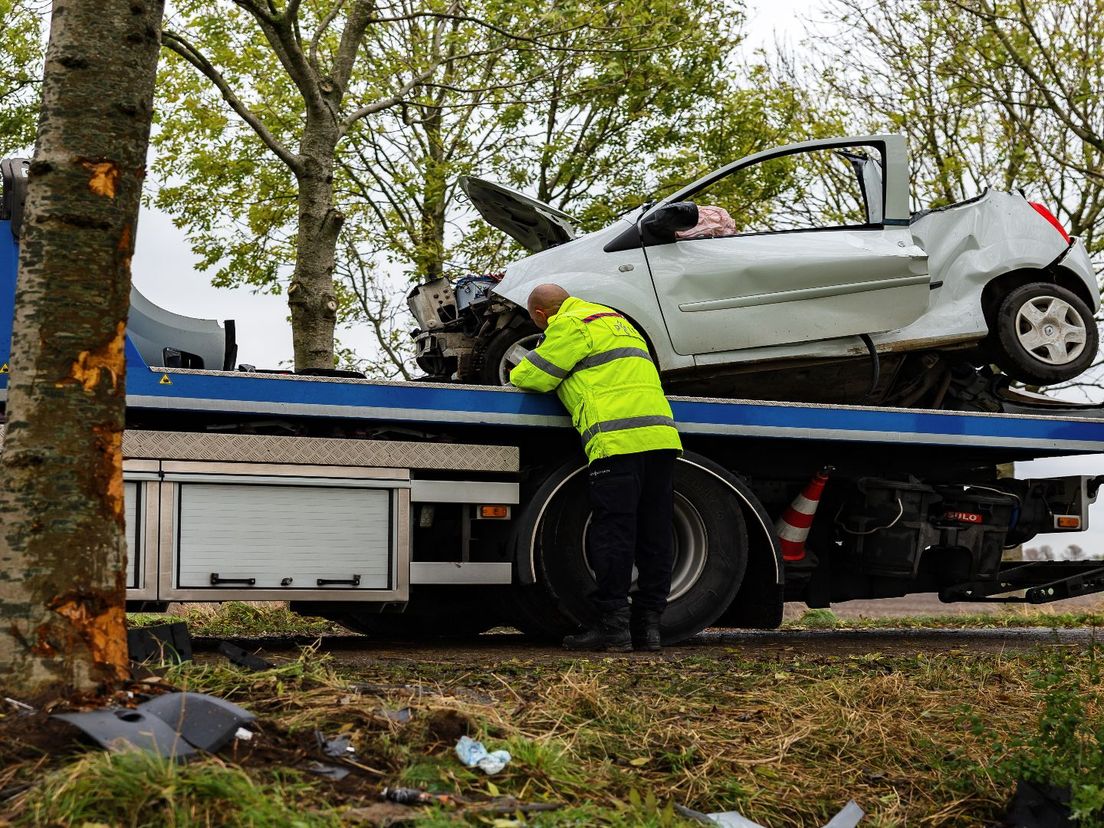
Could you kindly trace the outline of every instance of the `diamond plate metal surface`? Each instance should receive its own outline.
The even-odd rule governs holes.
[[[519,467],[519,450],[513,446],[431,443],[280,436],[246,435],[128,430],[124,433],[123,454],[128,459],[181,460],[324,465],[493,472],[516,472]],[[0,448],[3,444],[4,427],[0,425]]]
[[[512,446],[430,443],[303,437],[148,431],[126,431],[123,443],[124,458],[326,465],[497,472],[515,472],[519,466],[519,451]]]

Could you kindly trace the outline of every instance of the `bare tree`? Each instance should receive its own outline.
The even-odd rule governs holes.
[[[0,680],[8,692],[29,695],[88,688],[120,679],[126,672],[124,508],[121,445],[125,411],[125,327],[130,295],[130,265],[148,142],[163,0],[55,0],[42,89],[42,107],[25,214],[15,314],[5,442],[0,473]]]

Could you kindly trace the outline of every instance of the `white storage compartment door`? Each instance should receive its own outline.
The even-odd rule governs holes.
[[[239,587],[263,589],[387,590],[392,588],[394,536],[390,488],[307,486],[262,483],[180,482],[177,530],[177,586],[182,589]]]
[[[138,541],[141,529],[138,507],[140,482],[124,482],[124,508],[126,543],[126,579],[127,587],[132,589],[138,587],[140,545]]]

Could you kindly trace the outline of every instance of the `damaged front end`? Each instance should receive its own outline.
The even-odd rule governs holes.
[[[506,349],[498,346],[503,344],[512,345],[531,334],[531,325],[525,312],[513,303],[494,293],[493,289],[501,278],[494,276],[473,276],[460,279],[453,283],[445,277],[417,286],[408,296],[408,305],[419,326],[413,333],[417,363],[430,380],[500,385]],[[502,355],[494,355],[501,349]]]

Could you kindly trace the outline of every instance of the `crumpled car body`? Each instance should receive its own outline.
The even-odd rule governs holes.
[[[876,351],[887,366],[882,382],[887,389],[903,354],[973,349],[994,336],[995,316],[1005,295],[1022,285],[1043,282],[1060,286],[1083,301],[1082,318],[1098,311],[1100,302],[1095,274],[1082,242],[1068,237],[1051,215],[1019,194],[988,190],[971,201],[911,214],[906,145],[903,136],[877,135],[811,141],[768,150],[733,162],[654,204],[641,207],[599,231],[577,236],[566,214],[509,190],[474,179],[463,184],[487,221],[511,234],[535,253],[509,265],[487,301],[500,321],[480,327],[483,337],[500,333],[503,308],[522,308],[536,285],[552,281],[588,301],[609,305],[625,315],[647,336],[660,372],[680,390],[732,396],[740,374],[756,377],[756,389],[772,388],[763,378],[773,373],[777,393],[750,395],[798,398],[786,390],[786,368],[864,362]],[[686,238],[686,227],[649,229],[649,221],[672,213],[676,205],[716,203],[714,194],[731,199],[721,207],[746,224],[733,235]],[[776,201],[754,215],[752,198],[739,203],[742,192],[773,187]],[[839,386],[824,392],[822,399],[847,398],[847,370],[836,376],[821,370],[820,377]],[[864,387],[869,370],[861,363],[851,371],[854,389]],[[421,323],[420,347],[436,324],[415,309]],[[807,374],[795,369],[794,380],[805,382],[803,399],[810,399]],[[1031,335],[1029,318],[1020,319],[1025,344]],[[1095,352],[1095,327],[1088,345]]]

